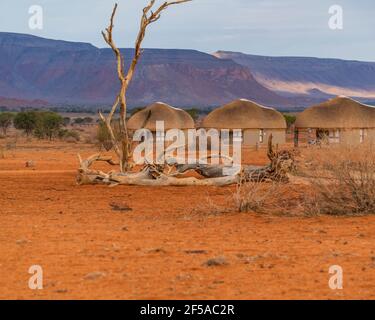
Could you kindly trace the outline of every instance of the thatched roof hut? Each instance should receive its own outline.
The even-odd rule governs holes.
[[[295,126],[300,129],[314,129],[318,128],[331,129],[356,129],[360,128],[364,129],[371,128],[375,128],[375,107],[369,106],[356,101],[347,97],[340,96],[309,108],[298,115]]]
[[[203,128],[232,129],[286,129],[287,127],[285,119],[281,113],[272,108],[265,107],[249,100],[238,99],[213,111],[203,120],[202,125]]]
[[[133,115],[128,121],[128,130],[148,129],[152,131],[156,131],[156,121],[164,121],[165,130],[174,129],[190,129],[195,128],[194,121],[190,115],[185,111],[181,109],[175,108],[171,106],[161,102],[157,102],[138,112]]]

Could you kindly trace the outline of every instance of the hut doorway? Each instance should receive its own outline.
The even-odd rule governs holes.
[[[330,133],[329,134],[329,130],[323,129],[316,129],[316,141],[319,143],[323,142],[327,142],[328,138]]]

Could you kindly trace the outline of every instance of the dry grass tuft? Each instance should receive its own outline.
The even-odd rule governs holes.
[[[367,144],[354,147],[352,146],[338,146],[328,149],[314,150],[310,155],[309,165],[305,170],[304,175],[311,178],[311,194],[305,200],[305,210],[308,215],[324,214],[337,215],[352,215],[375,214],[375,146]]]

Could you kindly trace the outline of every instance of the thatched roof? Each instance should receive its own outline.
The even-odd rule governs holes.
[[[156,131],[156,121],[164,121],[165,130],[174,129],[190,129],[195,127],[194,121],[190,115],[185,111],[181,109],[175,108],[166,104],[161,102],[157,102],[138,112],[131,117],[128,121],[128,126],[129,130],[148,129],[152,131]]]
[[[347,97],[340,96],[315,106],[308,108],[297,116],[296,125],[297,128],[325,128],[329,129],[354,128],[375,128],[375,107],[362,104]]]
[[[262,106],[254,102],[244,99],[240,99],[232,102],[217,109],[212,112],[203,120],[202,127],[205,128],[230,129],[285,129],[287,126],[284,116],[279,112],[274,109]]]

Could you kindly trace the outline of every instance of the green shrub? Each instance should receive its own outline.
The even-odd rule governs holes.
[[[38,119],[38,112],[34,111],[27,111],[23,112],[19,112],[14,118],[13,122],[16,129],[21,130],[25,132],[27,136],[31,135],[36,128],[37,127]]]
[[[34,135],[38,137],[39,138],[44,139],[46,138],[50,140],[57,136],[63,124],[63,118],[58,114],[54,112],[48,112],[39,112],[38,114],[38,118],[37,125],[34,131]]]
[[[51,140],[58,135],[59,131],[62,126],[64,121],[62,117],[58,114],[54,112],[46,111],[27,111],[25,112],[19,112],[15,117],[13,122],[16,129],[23,130],[26,134],[28,136],[32,134],[37,137],[41,139],[47,139]]]

